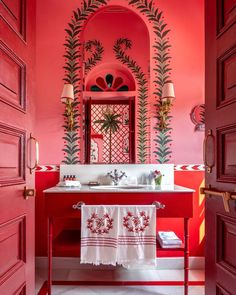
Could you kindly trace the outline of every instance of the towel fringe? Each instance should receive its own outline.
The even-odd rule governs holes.
[[[103,265],[109,265],[116,266],[117,264],[113,262],[109,261],[95,261],[86,259],[85,261],[85,259],[81,259],[80,261],[81,265],[82,263],[85,264],[91,264],[96,266]]]

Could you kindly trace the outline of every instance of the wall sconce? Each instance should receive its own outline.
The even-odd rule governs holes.
[[[169,82],[163,85],[162,92],[161,103],[159,109],[159,127],[161,131],[167,128],[167,121],[168,115],[170,111],[173,104],[173,102],[175,98],[174,88],[173,83]]]
[[[64,84],[63,90],[61,96],[61,100],[66,106],[66,110],[65,108],[66,115],[68,122],[68,131],[73,131],[74,127],[74,113],[72,105],[72,103],[74,100],[74,89],[72,84]]]

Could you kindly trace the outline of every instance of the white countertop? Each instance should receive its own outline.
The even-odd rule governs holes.
[[[178,193],[182,192],[185,193],[190,193],[195,192],[195,190],[188,188],[176,185],[172,186],[173,187],[158,188],[154,188],[154,187],[150,185],[145,185],[141,187],[143,188],[129,188],[125,189],[123,185],[122,189],[118,187],[117,188],[107,189],[97,189],[96,187],[92,187],[88,185],[82,185],[81,188],[75,187],[67,187],[55,186],[50,188],[43,191],[45,193],[128,193],[169,193],[167,192]]]

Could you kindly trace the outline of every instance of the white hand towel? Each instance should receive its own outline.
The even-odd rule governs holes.
[[[148,206],[144,205],[138,206],[119,206],[119,218],[118,241],[118,246],[117,263],[127,268],[146,268],[155,267],[156,255],[156,207],[153,205]]]
[[[91,263],[96,265],[103,264],[107,264],[116,265],[117,259],[117,249],[118,223],[117,225],[118,217],[118,206],[97,206],[83,205],[81,209],[82,210],[81,237],[81,263]]]

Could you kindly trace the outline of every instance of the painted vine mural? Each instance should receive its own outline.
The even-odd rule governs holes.
[[[157,97],[155,105],[156,109],[156,117],[157,123],[154,128],[156,132],[156,137],[154,140],[156,144],[156,147],[154,151],[155,157],[157,162],[162,164],[164,163],[168,163],[172,152],[170,148],[170,143],[172,142],[171,135],[171,131],[172,129],[170,125],[172,116],[170,115],[167,116],[166,128],[162,130],[159,127],[160,116],[159,115],[159,109],[161,105],[162,88],[165,83],[171,82],[169,73],[171,70],[170,65],[170,61],[171,57],[169,51],[169,49],[171,46],[168,39],[168,34],[170,30],[166,29],[167,25],[163,19],[163,12],[153,6],[153,1],[147,1],[133,0],[128,3],[135,5],[135,7],[145,14],[149,20],[153,22],[153,31],[156,36],[156,40],[153,45],[154,49],[154,58],[157,62],[157,63],[153,70],[155,71],[156,75],[154,82],[156,86],[156,90],[153,94]]]
[[[138,141],[137,145],[138,153],[138,162],[142,163],[146,163],[147,158],[149,149],[148,148],[148,139],[147,141],[148,131],[147,129],[148,125],[148,111],[147,107],[148,103],[147,101],[148,95],[148,85],[146,77],[141,68],[129,55],[125,54],[125,50],[132,48],[132,41],[126,38],[119,38],[115,43],[113,49],[115,53],[117,59],[119,60],[131,70],[135,76],[137,80],[138,88],[138,108],[137,112],[138,114],[137,118],[138,130]]]
[[[81,62],[81,56],[80,54],[82,45],[80,42],[80,35],[85,21],[100,8],[108,4],[105,0],[84,0],[82,7],[73,12],[73,16],[66,29],[65,56],[65,76],[63,80],[67,83],[71,83],[74,87],[75,99],[72,105],[74,112],[74,119],[75,123],[74,130],[69,131],[68,125],[68,121],[64,112],[65,123],[63,127],[65,131],[64,140],[64,146],[63,150],[65,154],[63,164],[75,164],[81,162],[79,157],[81,137],[79,136],[80,132],[80,98],[82,90],[81,71],[83,66]],[[153,31],[156,36],[155,41],[153,45],[154,49],[154,58],[157,62],[153,69],[156,74],[154,81],[156,89],[153,94],[156,99],[155,108],[156,106],[156,125],[154,128],[156,132],[156,137],[154,140],[156,144],[154,151],[155,158],[158,163],[168,163],[172,153],[170,146],[172,141],[171,134],[171,114],[167,119],[167,128],[161,130],[158,123],[160,122],[159,111],[161,104],[162,87],[166,82],[170,82],[170,56],[169,49],[171,46],[168,39],[169,28],[167,30],[167,25],[163,19],[163,12],[153,6],[153,1],[145,0],[131,0],[129,3],[146,16],[148,20],[152,22],[153,26]],[[138,150],[139,162],[144,163],[148,156],[147,133],[147,123],[144,124],[144,119],[147,115],[147,102],[148,92],[146,79],[143,75],[141,68],[123,51],[119,44],[115,43],[114,50],[118,59],[132,70],[138,82],[139,111],[138,116],[139,131],[138,138]],[[128,39],[118,39],[125,44],[127,50],[132,45],[127,43]],[[87,71],[91,70],[87,65]],[[95,45],[91,43],[89,46]]]
[[[75,99],[72,103],[72,107],[74,112],[74,130],[69,131],[69,123],[64,112],[65,123],[63,127],[64,127],[64,146],[63,150],[64,154],[64,159],[61,163],[68,164],[75,164],[80,163],[79,153],[80,151],[80,143],[81,139],[79,135],[81,127],[79,117],[82,115],[79,113],[80,107],[80,98],[82,90],[82,83],[80,75],[82,70],[81,57],[80,53],[82,45],[79,36],[82,30],[84,23],[90,15],[100,8],[102,5],[106,5],[106,2],[103,0],[88,0],[88,2],[83,0],[83,6],[75,11],[73,11],[73,16],[68,24],[68,28],[65,29],[67,35],[66,36],[65,45],[64,43],[66,54],[65,52],[64,58],[66,59],[64,68],[65,70],[65,76],[63,80],[67,83],[73,84],[74,88]]]
[[[85,75],[87,75],[89,71],[91,71],[92,68],[96,66],[98,62],[102,60],[102,55],[104,51],[104,48],[99,40],[89,40],[85,43],[84,47],[86,52],[90,52],[91,54],[91,56],[85,61],[84,68]]]

